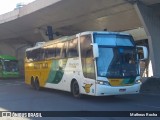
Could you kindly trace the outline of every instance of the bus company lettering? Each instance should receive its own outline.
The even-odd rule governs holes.
[[[48,63],[35,63],[34,65],[34,69],[35,69],[48,68]]]
[[[79,66],[79,63],[69,63],[69,67],[73,68],[77,68],[75,67]]]

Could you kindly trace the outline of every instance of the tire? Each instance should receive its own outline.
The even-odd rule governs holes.
[[[35,88],[35,82],[33,76],[31,79],[31,86],[34,90]]]
[[[72,93],[75,98],[80,98],[81,96],[78,83],[75,79],[75,81],[73,81],[72,86],[71,90],[72,88]]]
[[[40,90],[39,80],[37,78],[34,83],[35,87],[36,90]]]

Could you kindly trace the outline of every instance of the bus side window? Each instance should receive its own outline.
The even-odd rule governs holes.
[[[56,52],[56,58],[61,58],[61,54],[62,48],[64,44],[65,43],[57,43]]]
[[[61,54],[61,58],[66,58],[67,56],[67,54],[68,42],[65,42],[62,47]]]
[[[26,53],[26,57],[27,61],[33,61],[32,51],[27,51]]]
[[[52,58],[56,57],[56,46],[54,45],[49,45],[51,46],[47,46],[45,49],[45,57],[48,58]]]
[[[44,59],[43,53],[44,55],[44,50],[41,48],[33,50],[33,58],[35,61],[39,61]]]
[[[45,53],[44,48],[40,48],[39,50],[38,57],[39,55],[39,60],[44,60],[45,55],[44,57]]]
[[[68,57],[78,57],[79,56],[78,53],[78,41],[76,37],[75,39],[74,39],[70,41],[69,40],[68,53]]]

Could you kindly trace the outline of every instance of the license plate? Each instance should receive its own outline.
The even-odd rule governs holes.
[[[120,85],[122,81],[122,79],[111,79],[109,80],[111,85],[114,86],[120,86]]]
[[[127,90],[125,89],[119,89],[119,92],[125,92]]]

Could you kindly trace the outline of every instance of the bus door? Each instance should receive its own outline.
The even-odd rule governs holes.
[[[95,87],[96,79],[95,75],[96,77],[95,72],[95,66],[94,62],[95,64],[93,57],[93,50],[91,44],[92,42],[91,35],[83,35],[85,36],[81,36],[80,41],[81,57],[82,69],[84,78],[83,85],[84,90],[86,94],[90,94],[94,95],[95,93],[95,89],[96,89]]]

